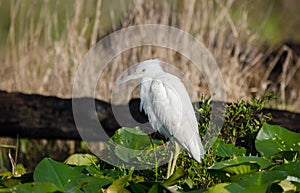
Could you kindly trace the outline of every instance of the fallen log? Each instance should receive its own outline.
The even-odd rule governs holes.
[[[28,138],[47,139],[68,139],[81,140],[81,137],[78,131],[78,123],[76,126],[74,119],[74,115],[72,109],[72,99],[64,99],[52,96],[45,96],[34,94],[26,94],[15,92],[0,91],[0,136]],[[73,99],[76,103],[82,105],[83,110],[85,104],[91,101],[95,101],[96,112],[98,119],[108,137],[112,136],[114,133],[120,126],[114,115],[114,110],[121,114],[122,114],[122,126],[132,126],[132,116],[138,123],[145,123],[148,121],[144,112],[139,112],[140,99],[135,99],[131,100],[128,105],[119,105],[113,106],[109,103],[91,98],[76,98],[78,99]],[[271,113],[273,119],[270,123],[280,125],[289,129],[300,133],[300,114],[286,111],[270,109],[263,109],[263,113]],[[88,124],[94,121],[93,120],[92,112],[86,112],[82,115],[85,121],[80,127],[94,127]],[[92,132],[89,136],[93,136]]]

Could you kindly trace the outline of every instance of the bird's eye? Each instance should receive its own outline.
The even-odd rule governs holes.
[[[146,70],[147,69],[142,69],[143,74]]]

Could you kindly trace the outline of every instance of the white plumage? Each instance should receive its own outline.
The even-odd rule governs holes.
[[[133,79],[137,79],[141,78],[140,87],[140,99],[141,97],[140,111],[143,108],[149,119],[151,126],[160,133],[171,140],[175,139],[196,161],[200,162],[204,155],[204,152],[198,130],[198,125],[194,110],[190,99],[185,87],[179,78],[171,74],[165,72],[160,65],[160,60],[157,59],[153,60],[148,60],[143,62],[138,65],[135,73],[120,81],[120,83]]]

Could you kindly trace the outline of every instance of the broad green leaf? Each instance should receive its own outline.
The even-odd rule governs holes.
[[[128,128],[124,127],[119,129],[118,129],[115,133],[112,138],[113,141],[118,144],[115,148],[115,154],[121,159],[127,162],[131,159],[136,157],[140,152],[141,154],[141,150],[149,149],[150,146],[151,148],[153,144],[158,144],[162,141],[152,139],[138,127],[132,128]]]
[[[300,178],[300,162],[288,162],[290,163],[285,163],[281,165],[277,165],[277,166],[272,169],[274,170],[285,171],[289,176],[293,176],[299,178]]]
[[[0,183],[1,181],[0,185],[4,185],[6,187],[10,187],[8,188],[13,187],[17,185],[18,185],[20,180],[16,178],[9,178],[7,179],[1,180]]]
[[[187,193],[203,193],[208,191],[203,189],[199,189],[197,190],[192,190],[188,191],[178,190],[178,192]]]
[[[73,183],[68,184],[68,187],[70,187],[70,189],[77,186],[78,187],[85,192],[93,193],[100,192],[101,188],[108,185],[112,183],[112,181],[102,178],[95,177],[91,176],[83,176],[79,178],[74,180]]]
[[[215,170],[222,170],[228,172],[232,174],[241,174],[256,171],[259,169],[264,169],[268,167],[272,164],[264,159],[259,157],[249,156],[247,157],[237,157],[234,159],[222,161],[217,163],[211,167],[210,168],[210,169]]]
[[[81,174],[79,171],[77,171],[73,168],[63,163],[57,162],[49,158],[45,158],[36,166],[33,177],[35,182],[40,182],[51,183],[55,184],[58,188],[62,189],[68,184],[77,179]]]
[[[243,174],[237,175],[230,177],[231,181],[239,184],[244,187],[248,187],[256,185],[258,186],[262,185],[267,187],[266,188],[270,185],[275,182],[279,182],[287,177],[287,173],[283,171],[259,171],[261,172],[256,172]]]
[[[186,175],[184,170],[180,167],[179,167],[177,168],[176,168],[175,172],[165,181],[161,184],[166,187],[167,187],[172,185],[176,183],[178,180]]]
[[[192,188],[194,184],[193,180],[189,177],[188,177],[183,181],[190,187],[188,188]]]
[[[137,157],[138,154],[141,153],[141,150],[136,150],[125,147],[119,145],[119,146],[116,147],[114,153],[115,151],[116,156],[122,160],[129,163],[130,159]]]
[[[253,192],[262,193],[267,192],[268,186],[269,185],[263,184],[261,185],[254,185],[246,187],[243,191],[240,192],[243,193],[255,193]]]
[[[283,151],[276,153],[270,157],[274,160],[279,160],[294,161],[300,161],[300,157],[297,155],[300,155],[300,151]]]
[[[111,185],[106,189],[106,193],[130,193],[130,191],[123,187],[124,186],[118,185],[113,184]]]
[[[130,182],[129,188],[130,186],[130,191],[133,193],[137,193],[146,192],[150,189],[145,186],[139,183]]]
[[[116,179],[120,178],[120,176],[122,176],[126,175],[127,171],[123,171],[114,169],[115,168],[109,169],[103,169],[101,170],[93,165],[92,166],[86,167],[85,170],[86,171],[91,175],[92,175],[105,178],[105,179],[112,180],[112,181]]]
[[[214,151],[216,151],[217,155],[223,157],[229,157],[238,156],[242,156],[246,154],[246,149],[244,148],[237,148],[235,145],[231,144],[227,144],[221,139],[217,139],[212,148],[213,148]]]
[[[259,132],[256,138],[255,144],[256,148],[263,156],[270,157],[275,154],[284,151],[300,151],[300,134],[290,131],[282,127],[276,125],[272,125],[265,123]]]
[[[107,193],[118,193],[125,192],[123,193],[131,192],[129,191],[124,187],[128,185],[130,180],[131,180],[132,176],[134,170],[132,168],[129,172],[129,174],[118,179],[114,181],[113,182],[108,188],[107,191]]]
[[[134,171],[132,168],[129,172],[129,174],[118,179],[114,181],[113,182],[114,185],[126,186],[132,178],[132,175]]]
[[[113,184],[116,185],[125,186],[129,181],[131,177],[129,175],[125,175],[127,176],[124,176],[114,181]]]
[[[160,184],[159,183],[155,183],[150,189],[148,193],[154,193],[163,192],[167,193],[170,192],[170,191]]]
[[[75,165],[79,166],[84,165],[89,166],[93,164],[99,160],[96,156],[89,154],[73,154],[69,156],[65,161],[65,163],[71,165]]]
[[[256,163],[244,163],[242,164],[236,165],[224,168],[223,170],[231,174],[236,174],[234,175],[240,174],[244,174],[246,173],[258,171],[259,167]]]
[[[142,150],[151,145],[151,140],[149,136],[145,133],[138,127],[130,128],[123,127],[123,128],[118,129],[112,137],[113,141],[122,146],[128,148],[136,150]]]
[[[279,165],[273,168],[273,170],[285,171],[288,175],[287,180],[291,182],[297,187],[297,191],[300,191],[300,162],[291,162],[287,163],[284,163],[286,164]]]
[[[209,188],[208,193],[233,193],[240,192],[245,189],[239,185],[235,183],[222,183],[218,184],[214,186]]]
[[[45,192],[50,193],[60,191],[62,192],[62,190],[58,188],[58,187],[51,183],[37,182],[32,182],[30,183],[20,184],[11,189],[12,192],[25,193],[42,192],[40,193]]]

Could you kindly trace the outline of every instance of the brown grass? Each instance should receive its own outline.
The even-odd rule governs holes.
[[[265,92],[273,92],[280,98],[278,107],[285,108],[289,105],[290,110],[296,110],[295,104],[299,104],[299,88],[297,84],[296,75],[299,70],[299,60],[290,48],[283,46],[274,56],[270,57],[270,50],[264,49],[258,44],[260,40],[257,34],[249,30],[246,10],[239,10],[240,18],[233,20],[230,13],[235,0],[225,1],[221,0],[209,1],[164,1],[158,4],[148,0],[144,2],[140,1],[133,1],[123,12],[124,16],[120,24],[112,21],[112,28],[108,31],[114,31],[120,28],[143,24],[155,23],[174,26],[190,33],[196,38],[205,44],[212,53],[221,69],[227,89],[228,101],[235,101],[242,98],[248,100],[251,96],[258,97]],[[0,88],[4,90],[53,95],[64,97],[71,97],[72,89],[72,83],[76,69],[91,46],[102,36],[109,32],[101,28],[101,10],[102,0],[85,2],[77,1],[71,6],[65,7],[58,0],[51,10],[47,2],[41,3],[40,8],[36,8],[37,5],[22,1],[10,2],[10,17],[11,23],[6,47],[2,61]],[[203,93],[209,94],[205,80],[192,64],[183,57],[172,51],[153,47],[141,47],[124,52],[112,61],[112,65],[107,69],[98,88],[97,97],[108,101],[115,79],[120,71],[130,65],[149,58],[159,57],[168,62],[174,64],[185,73],[185,77],[192,82],[193,88],[198,94],[193,100],[197,100]],[[282,64],[282,70],[278,75],[277,79],[271,78],[274,68]],[[115,15],[114,11],[110,11],[110,17],[114,20]]]

